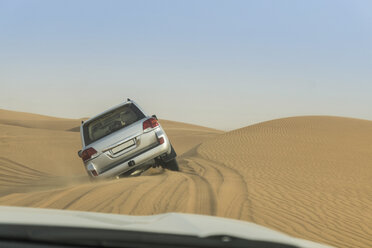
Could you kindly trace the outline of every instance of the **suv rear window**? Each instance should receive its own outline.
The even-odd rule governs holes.
[[[90,121],[83,126],[83,130],[85,145],[88,145],[99,139],[130,125],[135,122],[145,117],[145,116],[135,105],[130,103],[113,110]]]

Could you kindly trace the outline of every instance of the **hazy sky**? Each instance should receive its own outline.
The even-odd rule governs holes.
[[[260,1],[188,1],[34,1],[0,0],[0,108],[58,116],[75,118],[94,115],[130,97],[135,100],[150,114],[156,113],[160,118],[199,124],[222,129],[232,129],[275,118],[299,115],[333,115],[372,119],[372,1],[329,1],[325,0],[313,1]]]

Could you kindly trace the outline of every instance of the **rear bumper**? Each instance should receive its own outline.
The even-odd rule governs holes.
[[[164,133],[158,138],[163,137],[165,142],[156,146],[124,161],[123,162],[108,170],[101,173],[97,172],[96,167],[95,169],[94,163],[88,163],[86,166],[89,175],[94,179],[107,179],[115,177],[120,175],[134,168],[138,168],[142,165],[163,154],[170,152],[170,143],[166,135]],[[133,166],[129,166],[130,162],[135,164]],[[92,172],[95,171],[95,173]]]

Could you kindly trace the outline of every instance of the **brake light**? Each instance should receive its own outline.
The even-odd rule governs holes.
[[[158,126],[159,126],[159,125],[158,121],[154,118],[151,118],[147,119],[147,120],[143,122],[143,130],[149,129],[150,128],[154,128]]]
[[[84,162],[89,159],[95,154],[98,152],[93,148],[91,147],[87,149],[82,152],[82,156],[81,157]]]

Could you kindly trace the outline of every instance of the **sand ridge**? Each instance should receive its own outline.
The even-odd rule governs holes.
[[[70,131],[71,129],[77,131],[76,127],[80,125],[81,121],[87,118],[79,119],[69,119],[53,117],[36,114],[27,113],[0,109],[0,123],[4,125],[18,126],[20,127],[42,129],[55,130]]]
[[[146,171],[142,176],[92,183],[87,180],[81,162],[76,155],[80,142],[78,133],[62,130],[48,130],[38,126],[33,128],[4,124],[0,115],[0,187],[0,205],[27,206],[141,215],[169,212],[182,212],[215,215],[250,221],[299,237],[340,247],[372,247],[372,175],[372,122],[347,118],[317,116],[286,118],[262,123],[229,132],[225,132],[182,123],[160,120],[179,156],[180,172],[174,172],[157,168]],[[64,165],[63,170],[55,168],[60,167],[59,160]],[[40,155],[46,148],[48,156]]]

